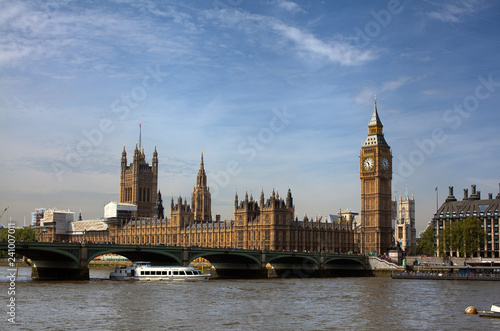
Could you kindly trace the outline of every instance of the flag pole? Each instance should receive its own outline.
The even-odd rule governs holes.
[[[139,140],[139,152],[141,149],[141,139],[142,133],[141,135],[142,131],[141,133],[142,127],[142,120],[139,124],[140,131]]]
[[[436,212],[438,209],[438,188],[437,186],[435,190],[436,192]]]

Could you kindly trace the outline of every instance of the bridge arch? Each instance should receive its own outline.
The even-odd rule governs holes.
[[[329,258],[325,257],[324,265],[325,269],[333,269],[356,270],[365,270],[365,264],[362,257],[344,258],[346,257],[331,257]]]
[[[172,252],[155,248],[150,248],[142,246],[130,246],[128,247],[106,247],[89,249],[87,260],[89,262],[101,255],[110,254],[114,254],[126,257],[131,261],[148,261],[153,264],[158,263],[173,265],[182,265],[182,257],[180,252]]]
[[[287,255],[274,255],[268,257],[266,262],[272,265],[281,264],[285,263],[286,264],[298,264],[302,265],[306,264],[311,266],[315,266],[319,268],[320,264],[320,263],[317,258],[313,257],[314,256],[297,255],[293,256]]]
[[[260,278],[267,277],[267,270],[262,265],[261,252],[259,251],[238,250],[230,249],[226,250],[222,249],[204,249],[190,248],[188,262],[191,262],[200,257],[209,261],[212,265],[218,278]]]
[[[39,247],[35,250],[24,249],[18,246],[16,249],[16,253],[21,254],[26,257],[33,261],[35,264],[40,261],[53,261],[68,262],[72,265],[77,266],[80,264],[80,252],[78,249],[72,250],[61,250],[56,248],[46,247]]]
[[[306,278],[317,274],[320,268],[320,261],[315,257],[310,255],[300,254],[282,254],[284,255],[277,254],[273,254],[268,257],[266,262],[270,264],[272,269],[276,274],[276,276],[284,278]]]
[[[249,265],[253,264],[257,267],[260,267],[261,263],[260,259],[254,256],[248,254],[231,252],[230,253],[220,252],[212,252],[200,252],[189,256],[189,263],[193,261],[198,258],[204,258],[213,264],[216,263],[243,263]]]

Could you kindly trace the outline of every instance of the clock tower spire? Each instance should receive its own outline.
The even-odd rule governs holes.
[[[361,203],[361,250],[364,254],[373,253],[382,254],[388,251],[392,244],[391,197],[392,163],[392,155],[390,147],[385,140],[383,130],[383,126],[378,114],[376,98],[375,98],[373,115],[368,125],[368,135],[364,143],[361,148],[360,159]]]

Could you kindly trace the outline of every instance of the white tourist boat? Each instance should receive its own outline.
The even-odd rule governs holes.
[[[138,261],[140,262],[135,262],[133,267],[116,267],[114,271],[110,273],[110,279],[115,280],[133,280],[156,281],[207,281],[211,276],[211,274],[203,274],[199,271],[191,267],[171,266],[151,266],[151,262]]]
[[[110,273],[110,279],[113,280],[131,280],[135,279],[135,266],[131,266],[133,267],[115,267],[114,271]]]

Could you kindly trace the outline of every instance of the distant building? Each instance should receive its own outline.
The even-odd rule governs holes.
[[[453,187],[449,186],[449,194],[445,201],[437,211],[432,220],[431,223],[435,230],[436,245],[439,245],[439,233],[451,225],[455,221],[460,221],[472,216],[480,220],[486,235],[485,243],[483,247],[478,247],[478,253],[474,255],[487,258],[500,257],[499,242],[499,221],[500,199],[500,190],[494,199],[492,193],[488,194],[488,199],[481,199],[481,192],[476,190],[476,185],[472,185],[470,197],[467,189],[464,189],[464,196],[462,200],[458,201],[453,194]],[[445,251],[446,255],[458,257],[460,252],[453,252]]]
[[[43,218],[40,219],[40,227],[47,231],[50,229],[53,229],[55,235],[64,235],[68,233],[69,229],[69,224],[74,221],[74,217],[75,213],[71,211],[67,210],[45,210]]]
[[[104,218],[123,218],[128,219],[132,218],[137,210],[137,205],[128,203],[109,202],[109,203],[105,205],[104,212]]]
[[[40,221],[43,217],[46,210],[45,208],[38,208],[33,212],[31,213],[32,217],[32,225],[36,226]]]
[[[67,210],[45,210],[44,215],[35,225],[36,240],[48,242],[57,241],[83,241],[87,238],[91,238],[95,241],[106,241],[107,237],[108,224],[102,220],[74,220],[75,214],[74,212]]]
[[[408,254],[415,254],[416,244],[415,210],[415,201],[412,195],[410,199],[407,192],[403,199],[400,195],[398,202],[394,199],[393,204],[395,203],[397,207],[397,214],[395,225],[395,241],[396,245],[400,247],[404,251]]]

